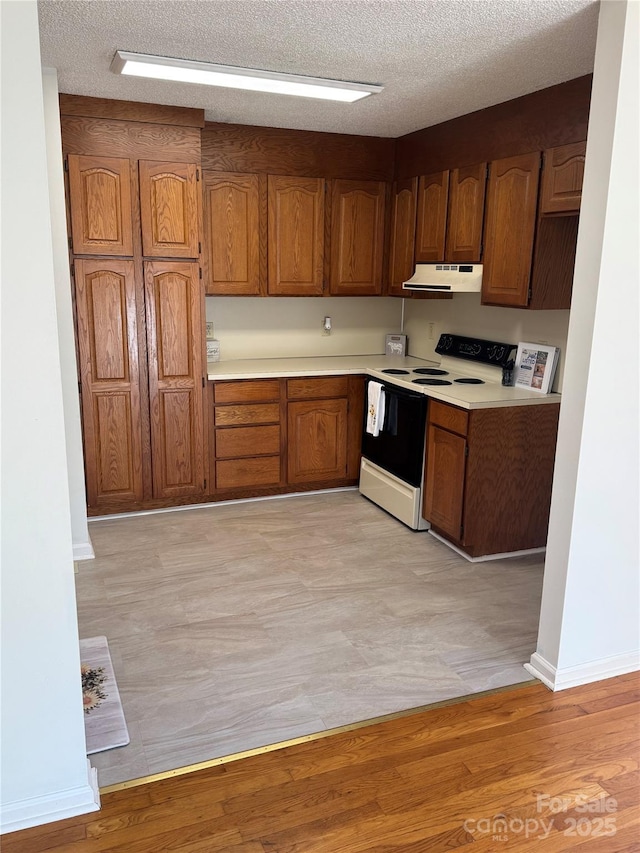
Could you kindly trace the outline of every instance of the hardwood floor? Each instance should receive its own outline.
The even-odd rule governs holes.
[[[217,853],[436,853],[459,848],[475,853],[509,850],[543,853],[631,853],[640,850],[639,767],[640,677],[635,673],[554,694],[538,684],[464,701],[197,772],[105,794],[100,812],[3,836],[2,853]]]
[[[91,522],[90,529],[97,559],[81,566],[76,583],[80,637],[107,636],[131,740],[130,745],[91,756],[102,787],[459,696],[530,680],[523,666],[535,650],[543,569],[543,554],[472,564],[425,532],[412,531],[353,490]]]

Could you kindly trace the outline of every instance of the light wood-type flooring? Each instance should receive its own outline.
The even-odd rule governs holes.
[[[3,853],[329,853],[439,853],[454,850],[482,853],[517,851],[524,853],[636,853],[640,848],[639,770],[640,740],[640,680],[633,674],[553,694],[538,683],[424,712],[193,773],[103,795],[103,811],[4,836]]]
[[[426,532],[413,532],[353,490],[98,521],[89,526],[97,559],[80,565],[77,583],[80,637],[107,636],[131,738],[129,746],[91,756],[104,786],[463,695],[530,680],[522,665],[535,652],[544,555],[471,564]]]

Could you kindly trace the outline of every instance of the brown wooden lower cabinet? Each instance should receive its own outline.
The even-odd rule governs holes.
[[[322,486],[354,485],[358,478],[364,390],[363,376],[305,377],[276,380],[248,380],[214,382],[212,391],[214,412],[211,440],[212,481],[216,485],[209,497],[214,500],[229,497],[278,493]]]
[[[145,294],[149,372],[149,388],[153,498],[163,498],[202,495],[205,489],[203,401],[204,390],[202,340],[200,332],[202,324],[202,296],[197,263],[154,261],[145,263]]]
[[[79,354],[87,497],[90,509],[103,510],[114,502],[129,503],[143,498],[143,449],[141,415],[141,395],[138,344],[137,301],[140,294],[133,261],[108,259],[76,260],[74,270]]]
[[[559,404],[550,403],[466,411],[437,401],[430,401],[428,418],[423,513],[433,528],[474,557],[542,547],[546,544],[559,410]]]

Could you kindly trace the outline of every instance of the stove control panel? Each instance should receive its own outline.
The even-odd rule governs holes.
[[[437,354],[465,359],[473,362],[500,367],[504,367],[510,359],[518,346],[513,344],[471,338],[463,336],[450,334],[442,334],[435,349]]]

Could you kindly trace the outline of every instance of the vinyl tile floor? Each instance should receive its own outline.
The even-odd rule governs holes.
[[[471,564],[426,532],[414,532],[352,490],[95,521],[89,527],[97,559],[81,563],[76,582],[80,637],[107,636],[131,739],[130,745],[92,755],[101,787],[429,703],[529,680],[523,665],[535,651],[543,572],[543,554]]]

